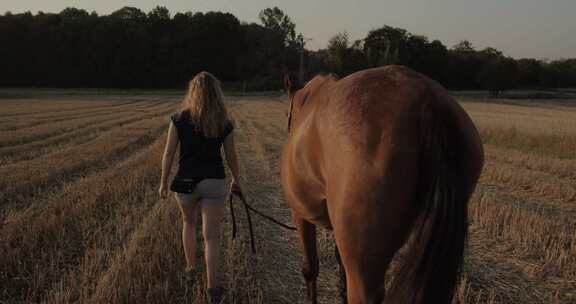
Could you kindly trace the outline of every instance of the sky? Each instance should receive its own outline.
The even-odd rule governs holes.
[[[172,14],[188,11],[197,12],[215,11],[230,12],[243,22],[258,22],[258,13],[264,8],[278,6],[296,23],[296,31],[311,39],[307,44],[308,49],[324,48],[331,37],[337,33],[346,31],[352,41],[364,38],[369,31],[387,25],[403,28],[414,34],[425,35],[431,40],[438,39],[449,48],[464,39],[470,40],[476,48],[494,47],[515,58],[529,58],[545,59],[576,58],[576,0],[357,0],[353,1],[331,0],[297,0],[285,1],[241,0],[142,0],[138,1],[108,0],[77,0],[73,1],[57,0],[1,0],[0,5],[0,14],[9,11],[16,13],[27,11],[59,12],[66,7],[75,7],[104,14],[108,14],[124,6],[135,6],[147,12],[157,5],[166,6]]]

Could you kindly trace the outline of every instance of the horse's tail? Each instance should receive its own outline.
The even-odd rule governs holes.
[[[473,170],[465,163],[477,161],[470,156],[471,139],[465,137],[453,114],[429,103],[422,111],[420,126],[421,131],[420,174],[417,188],[419,212],[415,220],[405,259],[387,293],[385,303],[451,303],[461,271],[468,229],[467,206],[478,176],[472,176],[480,173]]]

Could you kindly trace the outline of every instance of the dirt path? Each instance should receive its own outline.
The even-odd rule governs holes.
[[[238,127],[239,146],[243,172],[246,178],[246,189],[249,199],[260,209],[287,223],[291,223],[290,212],[282,197],[280,181],[279,162],[281,151],[286,135],[286,122],[285,113],[288,105],[279,101],[254,101],[238,101],[239,107],[232,107],[232,113]],[[254,269],[257,273],[256,277],[263,282],[264,298],[264,303],[300,303],[304,298],[304,281],[300,271],[301,267],[301,255],[297,236],[295,232],[284,229],[257,217],[255,226],[257,238],[258,253],[255,259]],[[333,303],[338,302],[336,287],[336,262],[333,256],[334,249],[330,232],[319,229],[318,234],[318,239],[320,263],[320,276],[318,281],[319,297],[319,303]]]

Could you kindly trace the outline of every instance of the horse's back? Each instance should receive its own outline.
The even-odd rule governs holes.
[[[408,68],[401,66],[387,66],[379,68],[369,69],[354,73],[338,81],[330,95],[330,101],[324,104],[324,111],[316,116],[326,125],[331,127],[324,130],[337,132],[341,135],[362,138],[366,136],[375,136],[381,132],[402,132],[406,129],[395,129],[418,121],[419,109],[424,103],[429,101],[432,89],[432,83],[424,76]]]
[[[292,187],[299,193],[304,193],[299,211],[313,221],[324,223],[333,222],[328,216],[334,217],[360,204],[374,206],[360,209],[368,210],[381,221],[382,217],[378,209],[386,210],[392,208],[401,209],[415,199],[411,189],[417,188],[423,117],[442,114],[444,119],[452,120],[461,130],[462,143],[473,152],[481,145],[475,128],[467,115],[447,91],[434,81],[408,68],[400,66],[389,66],[357,72],[337,81],[318,95],[316,107],[294,133],[290,140],[292,163],[301,166],[291,174],[296,175]]]
[[[324,157],[339,155],[348,158],[355,158],[355,162],[367,162],[374,171],[382,170],[386,159],[398,154],[402,154],[412,158],[416,157],[420,148],[421,135],[424,131],[423,120],[431,116],[442,116],[441,119],[452,121],[454,126],[460,130],[461,139],[463,144],[470,146],[470,150],[481,149],[481,142],[475,127],[470,118],[458,103],[441,85],[427,77],[406,67],[394,65],[360,71],[338,81],[321,109],[317,111],[315,117],[319,122],[318,138],[324,147]]]
[[[430,98],[430,86],[426,79],[412,70],[399,66],[388,66],[386,67],[360,71],[340,80],[331,93],[330,98],[316,116],[322,126],[319,138],[325,151],[324,157],[328,160],[327,168],[333,168],[334,172],[331,176],[344,175],[348,176],[358,174],[372,178],[385,179],[394,162],[399,162],[401,157],[403,163],[415,162],[419,151],[420,118],[423,104]]]

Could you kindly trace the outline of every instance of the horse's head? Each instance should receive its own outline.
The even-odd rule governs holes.
[[[290,105],[288,113],[288,132],[290,132],[294,117],[297,117],[298,113],[303,106],[307,103],[309,98],[312,93],[317,91],[327,80],[334,80],[338,78],[332,74],[321,74],[317,75],[309,81],[303,86],[293,79],[291,75],[285,72],[284,79],[284,86],[290,100]]]

